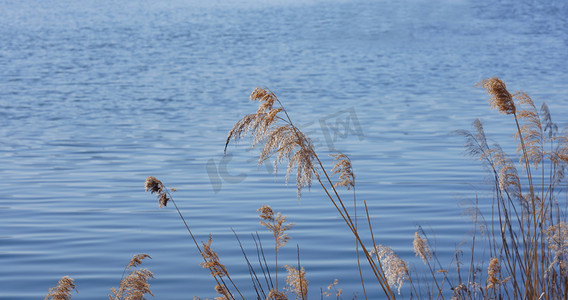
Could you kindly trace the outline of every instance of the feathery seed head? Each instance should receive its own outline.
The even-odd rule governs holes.
[[[481,87],[486,89],[488,93],[492,96],[490,100],[491,108],[497,108],[501,113],[508,114],[515,114],[516,110],[515,104],[513,100],[513,97],[506,88],[505,82],[496,77],[491,78],[483,80],[475,86]]]
[[[275,102],[281,103],[271,91],[258,88],[251,93],[251,100],[257,100],[261,103],[256,113],[247,115],[237,122],[229,132],[227,138],[225,146],[225,152],[230,141],[239,139],[250,132],[253,139],[252,146],[262,143],[265,143],[259,157],[259,165],[271,157],[274,157],[275,172],[279,163],[286,159],[288,160],[288,166],[286,178],[287,183],[292,169],[296,168],[296,177],[298,198],[301,196],[301,189],[306,186],[310,187],[313,177],[318,175],[314,161],[316,157],[311,141],[297,128],[293,125],[288,117],[282,118],[277,115],[282,111],[285,111],[283,107],[277,108],[272,108]],[[277,125],[279,120],[284,125]]]
[[[274,213],[270,206],[266,205],[264,205],[257,209],[257,212],[261,211],[260,212],[259,217],[263,220],[274,221]],[[261,223],[262,225],[262,220]]]
[[[206,262],[199,264],[204,268],[208,268],[210,271],[213,277],[217,276],[219,277],[228,276],[228,272],[226,268],[220,261],[219,257],[215,251],[211,248],[212,242],[212,235],[210,235],[207,243],[203,242],[202,245],[202,255]]]
[[[215,300],[227,300],[234,299],[230,292],[229,291],[225,286],[219,284],[215,286],[215,290],[217,293],[218,294],[223,296],[215,297]]]
[[[67,276],[63,276],[58,282],[57,286],[53,287],[48,290],[48,294],[45,296],[44,300],[67,300],[71,299],[71,291],[73,290],[77,291],[73,279]]]
[[[150,191],[152,194],[156,192],[159,203],[159,207],[167,206],[167,204],[171,199],[168,195],[167,190],[162,182],[156,178],[152,176],[150,176],[146,178],[145,185],[146,191]]]
[[[148,294],[154,296],[150,289],[149,279],[154,277],[152,272],[147,269],[132,269],[139,266],[145,258],[152,258],[146,254],[138,254],[133,256],[133,257],[125,269],[130,269],[129,274],[121,280],[119,289],[111,288],[112,295],[108,295],[110,300],[143,300],[145,299],[144,295]]]
[[[416,231],[413,243],[414,250],[416,254],[416,256],[418,256],[425,262],[423,263],[427,263],[427,260],[431,257],[431,253],[428,246],[427,241],[427,240],[422,238],[419,233],[420,232]]]
[[[355,183],[355,177],[352,168],[351,162],[348,156],[342,153],[336,154],[330,154],[330,156],[335,158],[336,164],[331,170],[332,174],[339,174],[339,181],[335,183],[335,186],[345,186],[349,190],[354,187]]]
[[[400,258],[390,247],[381,245],[377,245],[376,248],[371,250],[370,253],[371,255],[375,254],[380,262],[382,266],[389,285],[398,289],[398,294],[402,293],[401,292],[401,288],[405,280],[409,280],[409,270],[407,265],[405,261]]]
[[[156,178],[152,176],[148,176],[146,179],[145,184],[146,192],[150,191],[152,193],[158,193],[158,194],[162,193],[164,187],[161,181]]]
[[[271,289],[267,297],[267,300],[286,300],[288,299],[286,295],[282,292],[279,291],[275,289]]]
[[[127,268],[136,267],[140,265],[144,259],[148,258],[152,259],[151,258],[148,254],[138,254],[134,255],[129,263],[126,267]]]
[[[256,211],[260,211],[260,224],[266,227],[270,231],[272,232],[275,240],[277,250],[282,247],[287,243],[290,238],[285,232],[291,228],[295,224],[293,223],[285,224],[286,220],[286,216],[282,215],[279,211],[275,215],[273,210],[268,205],[264,205]]]
[[[304,299],[307,294],[309,282],[305,277],[305,270],[303,266],[299,271],[295,266],[285,265],[286,271],[287,269],[288,274],[285,280],[287,285],[284,289],[290,292],[295,294],[297,298]]]
[[[167,206],[167,202],[168,203],[170,199],[166,193],[161,193],[158,198],[159,200],[159,207]]]
[[[546,273],[548,273],[553,269],[555,265],[559,266],[560,270],[568,270],[568,223],[564,222],[561,222],[557,224],[549,227],[546,232],[547,237],[546,237],[548,244],[548,248],[552,250],[554,254],[554,259],[550,264]]]
[[[491,289],[495,289],[498,284],[504,283],[500,280],[501,274],[501,267],[498,259],[494,257],[490,261],[490,263],[488,267],[488,273],[487,284],[485,289],[487,290]]]

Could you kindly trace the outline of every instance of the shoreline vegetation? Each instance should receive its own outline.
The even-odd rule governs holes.
[[[470,209],[474,227],[468,252],[457,250],[451,262],[441,263],[424,231],[419,227],[414,236],[413,246],[415,254],[423,262],[425,271],[421,273],[411,266],[383,241],[375,241],[366,201],[357,202],[355,175],[349,157],[342,153],[331,154],[334,164],[332,168],[325,168],[308,136],[295,126],[281,101],[268,89],[256,88],[250,96],[251,100],[260,102],[257,111],[238,120],[228,134],[225,150],[230,142],[248,136],[252,136],[252,146],[260,147],[259,164],[273,158],[275,171],[283,163],[287,164],[286,182],[294,172],[299,200],[303,188],[318,184],[353,236],[353,254],[357,259],[362,295],[365,299],[383,298],[388,299],[568,299],[568,230],[566,200],[558,200],[566,183],[565,173],[568,163],[568,133],[559,131],[545,102],[538,110],[531,98],[524,92],[509,93],[504,82],[497,78],[489,78],[475,85],[488,91],[490,106],[509,118],[518,143],[516,162],[497,143],[489,144],[480,119],[475,120],[471,131],[459,130],[454,133],[464,137],[466,152],[481,163],[491,178],[492,198],[475,200],[476,202],[491,203],[490,215],[484,215],[476,206]],[[302,265],[298,245],[295,265],[278,265],[278,250],[288,244],[288,232],[295,224],[287,222],[286,217],[265,204],[258,209],[260,225],[272,234],[273,240],[270,245],[263,244],[258,233],[250,235],[257,247],[252,256],[241,248],[251,281],[246,288],[254,291],[256,299],[306,299],[311,288],[308,279],[309,273]],[[145,183],[146,190],[156,195],[160,207],[173,204],[203,260],[201,267],[209,270],[217,299],[244,299],[242,286],[233,280],[218,254],[213,249],[213,238],[210,234],[207,242],[198,242],[170,193],[176,189],[169,189],[157,178],[149,176]],[[153,296],[149,282],[154,276],[150,270],[140,267],[144,259],[151,258],[148,254],[136,254],[125,268],[118,288],[111,288],[110,300],[143,299],[148,295]],[[72,278],[65,276],[50,290],[44,299],[70,299],[76,288]],[[325,289],[318,286],[320,298],[344,298],[337,279]],[[352,193],[350,197],[340,196],[339,188],[345,188]],[[233,231],[236,239],[241,246],[241,238]],[[356,214],[360,210],[364,212],[362,216]]]

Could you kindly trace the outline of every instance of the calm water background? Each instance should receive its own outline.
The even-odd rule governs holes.
[[[422,269],[411,250],[414,230],[421,224],[435,241],[441,261],[447,265],[459,243],[470,239],[471,223],[461,212],[478,191],[482,205],[489,203],[482,167],[463,154],[463,139],[449,134],[454,130],[468,128],[475,118],[483,119],[488,136],[513,154],[512,119],[489,110],[486,94],[472,85],[485,77],[500,76],[512,90],[524,90],[539,104],[546,100],[558,125],[567,125],[568,73],[568,9],[566,1],[260,1],[87,1],[5,1],[0,2],[0,251],[0,299],[39,299],[65,274],[75,279],[79,292],[72,299],[102,299],[118,284],[124,266],[135,253],[148,253],[154,258],[145,264],[157,275],[151,284],[156,299],[190,299],[195,295],[212,298],[214,282],[199,265],[200,259],[173,207],[159,209],[156,199],[143,191],[145,176],[154,175],[178,190],[174,196],[199,240],[206,240],[209,233],[214,234],[214,246],[230,271],[250,297],[248,273],[231,228],[240,234],[246,251],[254,250],[249,233],[259,230],[267,246],[271,237],[260,228],[255,210],[265,203],[289,216],[296,225],[289,233],[294,238],[279,254],[281,264],[295,263],[297,243],[310,281],[311,298],[319,298],[319,292],[337,277],[348,298],[361,291],[353,253],[353,239],[319,187],[306,190],[298,202],[294,184],[284,185],[284,175],[273,176],[265,166],[257,167],[246,140],[228,149],[229,156],[222,160],[225,135],[235,121],[257,108],[246,99],[256,85],[272,89],[285,104],[293,120],[312,136],[323,158],[334,148],[351,155],[357,179],[358,199],[368,201],[377,241],[393,247],[400,256]]]

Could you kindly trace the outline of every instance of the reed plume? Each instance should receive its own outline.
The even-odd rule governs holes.
[[[497,295],[497,291],[496,291],[499,287],[501,285],[507,282],[510,278],[502,279],[501,278],[501,266],[498,258],[492,258],[488,267],[487,274],[488,275],[487,280],[487,284],[485,288],[486,291],[490,290],[494,290],[495,297]]]
[[[71,291],[75,290],[77,293],[77,290],[73,279],[68,276],[63,276],[58,282],[56,286],[49,289],[47,294],[43,300],[67,300],[71,299]]]
[[[413,248],[416,255],[417,256],[418,256],[427,264],[431,256],[431,252],[428,246],[427,240],[422,238],[419,233],[420,232],[416,231],[414,237],[413,244]]]
[[[216,252],[211,248],[212,242],[212,236],[210,235],[207,243],[203,242],[202,245],[202,255],[206,262],[199,264],[204,268],[209,269],[213,277],[228,277],[228,272],[226,268],[220,261],[220,259]]]
[[[336,154],[330,154],[331,158],[332,156],[336,162],[335,166],[331,169],[331,175],[339,174],[339,181],[335,183],[335,187],[340,186],[345,187],[349,190],[355,186],[355,176],[353,172],[351,162],[348,156],[342,153],[338,153]]]
[[[475,86],[481,87],[486,89],[488,93],[492,95],[489,101],[492,109],[497,108],[501,113],[508,114],[515,114],[516,110],[515,104],[513,100],[513,96],[508,91],[504,82],[495,76],[494,78],[486,79],[480,82]]]
[[[294,223],[285,224],[286,216],[284,216],[279,212],[275,214],[271,207],[264,204],[263,206],[256,210],[261,213],[259,215],[260,220],[260,224],[264,226],[271,232],[272,232],[275,243],[275,249],[274,247],[275,257],[276,288],[278,291],[278,250],[286,244],[290,238],[285,232],[295,225]]]
[[[285,245],[290,238],[285,232],[289,230],[296,223],[291,223],[285,224],[287,217],[278,212],[275,215],[270,206],[264,205],[256,211],[261,213],[259,215],[260,220],[260,224],[266,227],[269,231],[273,233],[276,248],[279,249]]]
[[[339,282],[338,279],[334,279],[334,281],[330,284],[328,285],[327,290],[329,291],[323,292],[322,290],[321,294],[323,297],[327,297],[331,296],[331,292],[332,288],[334,291],[334,295],[338,298],[336,299],[340,299],[341,295],[343,294],[343,290],[337,286]]]
[[[145,185],[146,192],[150,191],[153,194],[157,194],[157,196],[159,203],[159,207],[167,206],[167,203],[171,200],[169,196],[168,195],[167,190],[162,182],[156,178],[152,176],[150,176],[146,178]]]
[[[122,278],[118,289],[111,288],[112,295],[108,295],[110,300],[142,300],[147,299],[143,296],[147,294],[154,296],[150,289],[149,279],[154,277],[152,272],[147,269],[134,269],[141,264],[144,259],[152,257],[146,254],[136,254],[127,265],[123,274],[128,271],[129,272],[127,276]]]
[[[141,264],[142,264],[143,260],[147,258],[152,258],[147,254],[135,254],[129,263],[126,267],[126,269],[130,268],[137,267]]]
[[[517,169],[513,162],[505,152],[498,145],[494,145],[494,146],[491,150],[492,159],[492,163],[497,173],[497,179],[498,185],[500,189],[503,193],[507,193],[512,199],[517,199],[522,203],[520,204],[526,205],[525,200],[522,193],[522,188],[520,180]]]
[[[305,271],[304,267],[299,268],[289,265],[285,265],[286,271],[287,269],[288,274],[285,280],[287,285],[284,289],[287,291],[296,295],[296,299],[304,299],[307,297],[308,287],[309,283],[305,276]]]
[[[401,290],[403,284],[405,280],[409,280],[409,269],[407,263],[398,256],[391,247],[381,245],[377,245],[372,251],[371,249],[371,254],[374,254],[381,263],[387,279],[390,286],[396,288],[400,296]]]
[[[267,297],[267,300],[286,300],[289,298],[284,293],[279,291],[275,289],[271,289]]]
[[[274,93],[268,90],[260,88],[257,88],[252,92],[250,97],[251,101],[259,101],[260,105],[256,113],[247,115],[237,122],[229,132],[227,138],[225,146],[225,151],[230,141],[239,139],[250,132],[253,139],[253,147],[262,141],[264,144],[258,162],[260,164],[274,156],[274,163],[275,171],[277,171],[279,163],[286,159],[288,162],[286,178],[287,183],[292,170],[296,169],[297,194],[300,198],[302,188],[311,186],[317,167],[313,162],[316,158],[312,142],[297,128],[292,123],[282,105]],[[275,103],[280,104],[279,108],[273,108]],[[279,116],[280,112],[284,112],[285,118]],[[282,125],[276,125],[279,120]]]
[[[548,247],[553,251],[554,255],[553,259],[547,269],[547,275],[551,277],[555,266],[558,266],[560,275],[564,277],[564,278],[568,278],[568,223],[564,222],[559,223],[548,228],[546,233],[547,235]]]
[[[222,285],[216,285],[215,287],[216,293],[222,296],[215,297],[215,300],[228,300],[233,299],[233,297],[229,290],[224,286]]]

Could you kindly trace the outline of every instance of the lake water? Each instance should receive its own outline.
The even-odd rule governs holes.
[[[74,278],[79,291],[72,299],[102,299],[118,284],[124,267],[135,253],[147,253],[153,258],[144,264],[156,274],[150,285],[157,299],[185,299],[214,296],[214,280],[198,265],[201,260],[174,208],[159,208],[154,196],[144,192],[144,178],[154,176],[178,190],[173,196],[200,242],[212,234],[214,248],[248,298],[253,298],[246,265],[231,228],[239,234],[246,252],[256,258],[250,233],[258,231],[267,249],[271,247],[269,234],[258,223],[257,208],[267,203],[297,224],[288,232],[292,239],[279,253],[279,264],[295,264],[297,244],[310,284],[310,297],[314,299],[337,277],[345,299],[362,296],[354,254],[354,240],[321,189],[314,185],[298,202],[293,181],[286,187],[283,170],[275,177],[266,166],[257,167],[247,139],[230,146],[224,159],[223,148],[227,132],[240,117],[257,109],[247,98],[256,85],[269,88],[279,96],[294,121],[312,137],[325,164],[332,164],[327,155],[334,148],[350,155],[357,178],[357,199],[368,201],[375,238],[421,270],[422,266],[412,251],[413,234],[420,224],[429,235],[443,264],[448,265],[457,246],[467,250],[473,225],[462,213],[478,192],[482,208],[491,203],[482,167],[463,153],[463,139],[450,132],[469,128],[474,118],[482,118],[489,138],[499,142],[510,153],[514,153],[513,120],[489,109],[485,92],[472,86],[482,79],[499,75],[511,90],[525,90],[538,105],[546,100],[558,125],[568,125],[568,4],[563,0],[443,1],[300,1],[296,0],[198,1],[193,0],[139,1],[74,1],[4,0],[0,5],[0,190],[0,299],[40,299],[64,274]],[[377,287],[368,282],[370,298],[379,298]]]

